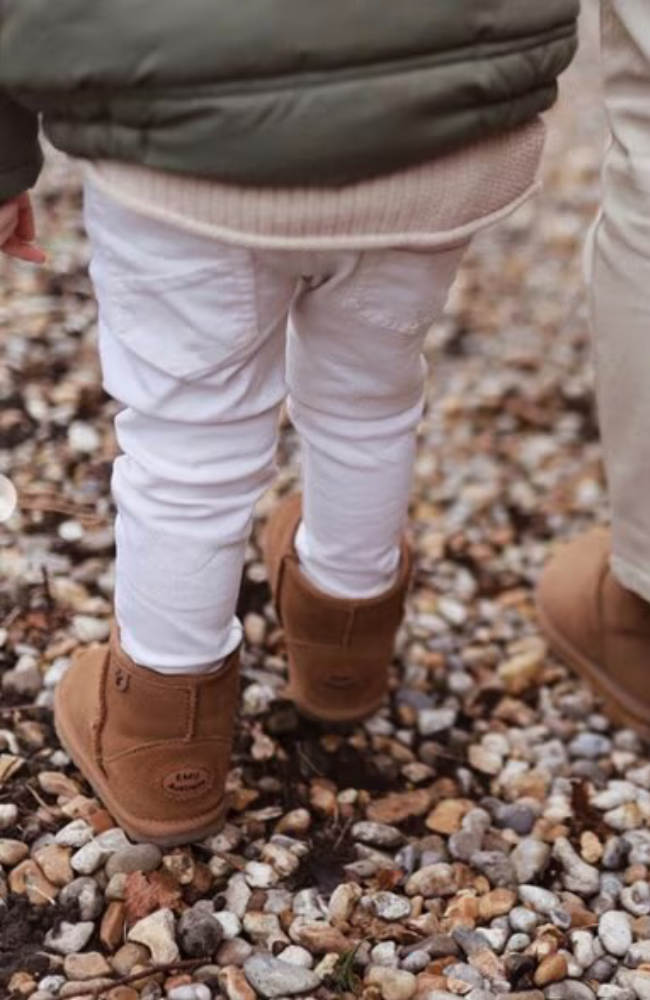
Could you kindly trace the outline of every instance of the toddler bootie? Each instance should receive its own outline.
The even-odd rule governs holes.
[[[232,738],[238,699],[238,651],[234,652],[215,673],[162,675],[133,662],[120,647],[118,629],[114,627],[109,644],[88,648],[76,658],[58,686],[55,695],[55,726],[62,745],[121,827],[134,840],[171,846],[201,839],[217,831],[223,822],[227,806],[225,788],[230,762]]]
[[[578,673],[593,684],[604,699],[607,710],[615,721],[635,729],[650,740],[650,604],[620,584],[610,569],[611,536],[609,532],[599,529],[588,533],[559,549],[543,573],[537,593],[537,607],[540,624],[557,654]]]
[[[387,691],[388,669],[392,658],[396,633],[402,620],[411,567],[410,549],[404,541],[398,579],[386,593],[377,597],[358,600],[337,598],[321,592],[302,574],[294,542],[301,518],[301,496],[293,495],[281,501],[267,523],[263,545],[265,560],[277,612],[285,633],[289,664],[289,686],[286,692],[304,715],[327,722],[348,723],[370,716],[380,707]]]

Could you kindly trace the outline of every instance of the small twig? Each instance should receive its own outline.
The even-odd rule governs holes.
[[[59,819],[59,817],[43,799],[39,795],[31,785],[27,785],[26,788],[44,810],[54,819]]]
[[[43,581],[43,587],[47,609],[50,614],[53,611],[55,604],[51,589],[49,572],[48,567],[42,563],[41,570]]]
[[[86,996],[94,1000],[100,1000],[111,990],[137,982],[155,974],[162,973],[166,975],[181,971],[186,971],[197,968],[206,964],[206,958],[200,959],[190,959],[159,965],[153,965],[112,981],[110,985],[98,988],[91,986],[77,990],[75,996]]]
[[[50,711],[49,706],[25,703],[12,706],[0,707],[0,716],[10,715],[16,712],[41,711]]]
[[[39,888],[36,884],[31,883],[27,886],[30,892],[35,892],[47,900],[51,906],[55,907],[57,905],[55,899],[49,895]]]

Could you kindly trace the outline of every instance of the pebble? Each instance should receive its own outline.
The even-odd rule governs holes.
[[[88,920],[77,923],[62,921],[55,930],[49,930],[44,940],[46,947],[64,956],[81,952],[91,938],[95,930],[94,924]]]
[[[596,759],[607,756],[611,752],[612,746],[610,739],[600,734],[587,732],[583,732],[574,738],[569,744],[568,749],[572,756],[589,759]]]
[[[256,992],[265,998],[287,997],[317,989],[320,984],[320,977],[312,970],[289,963],[265,954],[255,954],[246,960],[243,969],[246,979]]]
[[[588,897],[597,893],[600,886],[600,874],[597,868],[583,861],[566,838],[560,837],[555,842],[553,848],[553,857],[561,864],[563,871],[563,882],[567,889],[582,896]]]
[[[84,876],[73,880],[62,891],[60,897],[61,903],[67,906],[73,903],[78,905],[80,918],[84,921],[93,921],[100,916],[104,905],[102,893],[96,881],[90,877]]]
[[[505,855],[497,851],[478,851],[470,859],[473,866],[486,876],[493,887],[503,887],[514,886],[517,881],[516,872],[512,861]]]
[[[407,971],[386,968],[382,966],[373,966],[367,971],[366,981],[368,985],[378,987],[383,1000],[411,1000],[417,989],[417,980],[415,975]]]
[[[167,996],[168,1000],[212,1000],[212,992],[206,984],[190,984],[177,986],[168,991]]]
[[[75,849],[79,849],[88,843],[93,839],[93,831],[89,824],[83,819],[76,819],[67,824],[56,833],[55,838],[56,843],[64,846],[68,846]]]
[[[396,827],[385,824],[366,821],[362,821],[353,825],[351,832],[353,838],[358,841],[375,846],[382,847],[398,847],[404,840],[403,834]]]
[[[111,975],[111,968],[104,956],[97,952],[67,954],[64,960],[64,972],[68,979],[77,980],[85,980],[104,977]]]
[[[211,911],[206,911],[203,904],[199,903],[182,914],[178,922],[177,935],[181,950],[188,958],[210,957],[214,955],[221,941],[223,934],[222,927]]]
[[[452,708],[427,708],[419,711],[417,719],[418,729],[421,736],[426,737],[437,735],[450,729],[454,726],[457,716],[457,710]]]
[[[109,879],[116,874],[126,874],[138,871],[148,873],[158,869],[162,860],[162,852],[157,846],[150,844],[134,844],[118,850],[109,857],[105,868],[106,874]]]
[[[71,866],[78,874],[85,875],[91,875],[101,867],[110,855],[101,846],[96,838],[88,842],[72,855],[71,860]]]
[[[294,945],[290,945],[282,951],[279,957],[284,962],[304,968],[309,969],[313,968],[314,959],[310,952],[300,946]]]
[[[427,898],[454,895],[458,888],[455,871],[452,866],[443,862],[425,866],[410,876],[406,884],[406,893],[410,896],[421,895]]]
[[[0,865],[11,868],[18,864],[29,856],[29,848],[20,841],[8,839],[0,839]]]
[[[624,957],[631,947],[633,938],[629,915],[623,911],[612,910],[603,914],[600,918],[598,928],[598,935],[607,952],[615,957]]]
[[[0,831],[8,830],[11,827],[15,825],[18,818],[18,809],[16,805],[12,803],[4,803],[0,805]]]
[[[387,968],[396,968],[398,964],[397,949],[396,943],[390,940],[386,940],[375,945],[371,950],[370,957],[373,964]]]
[[[151,953],[153,963],[161,965],[177,961],[179,957],[179,951],[175,938],[175,923],[172,911],[168,909],[161,909],[138,921],[128,932],[129,941],[145,945]]]
[[[386,921],[397,921],[406,919],[410,915],[411,909],[411,905],[409,901],[402,896],[389,892],[379,892],[372,896],[370,901],[373,909],[377,916]]]
[[[237,937],[241,931],[241,920],[233,913],[226,910],[213,913],[213,918],[221,928],[223,940],[231,940]]]
[[[29,859],[22,862],[10,871],[8,882],[9,889],[18,895],[26,896],[29,901],[35,906],[42,907],[52,905],[59,892],[59,888],[47,880],[40,868],[33,860]]]
[[[548,956],[542,960],[534,974],[534,982],[536,986],[543,987],[551,983],[557,982],[566,978],[568,971],[566,959],[562,955],[556,954]]]
[[[328,912],[329,920],[334,924],[348,922],[356,906],[363,894],[362,888],[356,883],[341,883],[335,889],[330,898],[328,906]]]
[[[531,838],[526,838],[515,847],[510,856],[511,863],[514,867],[517,881],[521,884],[532,882],[537,878],[546,865],[550,856],[551,850],[549,846],[541,841]]]
[[[628,981],[629,985],[634,992],[638,1000],[650,1000],[650,972],[638,972],[630,975]]]
[[[558,909],[560,904],[559,898],[549,890],[533,885],[520,885],[518,889],[519,898],[525,904],[529,906],[536,912],[546,916],[550,916],[554,910]]]
[[[229,1000],[256,1000],[257,994],[255,990],[249,985],[245,977],[243,970],[234,966],[226,966],[221,971],[219,975],[219,985]]]

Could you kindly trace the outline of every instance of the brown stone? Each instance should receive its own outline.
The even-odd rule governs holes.
[[[71,800],[79,794],[81,789],[77,782],[58,771],[43,771],[38,776],[38,782],[40,787],[46,794]]]
[[[146,965],[150,960],[150,952],[145,946],[137,944],[133,942],[126,942],[109,961],[115,972],[120,976],[127,976],[131,974],[136,967]]]
[[[463,818],[473,805],[466,799],[446,799],[438,803],[426,819],[426,825],[428,829],[436,833],[447,835],[451,835],[460,829]]]
[[[115,827],[116,823],[111,815],[107,810],[100,808],[96,808],[87,818],[89,823],[92,828],[94,834],[97,835]]]
[[[580,838],[580,852],[583,859],[588,863],[593,865],[597,865],[601,859],[604,851],[603,845],[595,833],[591,831],[584,831]]]
[[[384,823],[394,825],[404,822],[410,818],[422,816],[429,810],[431,800],[430,791],[423,789],[390,794],[383,798],[371,803],[367,811],[367,818],[373,822]]]
[[[219,983],[228,1000],[256,1000],[256,993],[250,986],[247,981],[242,970],[234,966],[228,966],[223,968],[219,976]]]
[[[30,859],[23,862],[12,870],[9,876],[9,887],[11,891],[19,895],[25,895],[34,906],[44,906],[51,905],[58,895],[59,889],[46,879],[36,862]]]
[[[479,912],[479,900],[474,896],[464,896],[460,895],[452,899],[445,912],[442,922],[443,930],[447,932],[451,931],[456,928],[462,926],[472,929],[476,926]]]
[[[37,989],[37,985],[35,981],[29,973],[20,971],[14,974],[11,978],[8,984],[9,994],[13,997],[28,997]]]
[[[107,1000],[139,1000],[139,995],[136,990],[128,986],[117,986],[108,992],[107,996]]]
[[[0,866],[11,868],[23,861],[29,856],[29,848],[21,841],[13,839],[6,839],[4,838],[0,840]]]
[[[46,877],[52,884],[61,887],[70,883],[75,877],[70,863],[71,849],[57,844],[49,844],[35,851],[34,857]]]
[[[100,939],[105,948],[111,952],[115,951],[123,941],[125,918],[125,903],[114,900],[109,905],[102,919],[100,930]]]
[[[496,917],[506,915],[512,910],[516,903],[516,893],[509,889],[505,888],[497,888],[487,893],[479,899],[479,917],[483,920],[488,922]]]
[[[538,967],[534,976],[534,982],[536,986],[543,987],[552,983],[564,980],[567,976],[568,971],[567,962],[563,955],[553,954],[543,960]]]
[[[341,954],[350,949],[350,940],[346,937],[336,928],[321,922],[299,924],[292,926],[290,936],[294,942],[303,946],[309,951],[315,954],[323,954],[332,953]]]
[[[88,980],[110,976],[111,968],[104,956],[97,952],[86,952],[88,953],[70,954],[64,958],[64,971],[67,978],[71,980]]]

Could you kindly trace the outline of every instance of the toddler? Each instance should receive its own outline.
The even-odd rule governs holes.
[[[235,609],[254,505],[273,475],[279,412],[284,400],[303,447],[303,494],[284,498],[266,525],[264,547],[271,588],[289,651],[289,695],[307,716],[333,723],[360,720],[381,706],[412,564],[404,534],[425,376],[422,341],[441,311],[471,235],[513,209],[533,191],[544,138],[539,113],[554,102],[557,77],[574,53],[577,0],[524,4],[517,0],[384,0],[251,0],[243,5],[216,0],[132,4],[132,0],[59,0],[59,4],[9,2],[0,16],[0,247],[13,256],[40,262],[27,191],[39,174],[38,118],[54,145],[85,161],[85,219],[92,247],[91,274],[99,304],[99,347],[105,388],[124,406],[115,421],[120,449],[111,483],[117,508],[115,622],[109,646],[90,648],[78,656],[56,692],[55,719],[61,743],[130,836],[169,845],[207,836],[223,822],[242,633]]]

